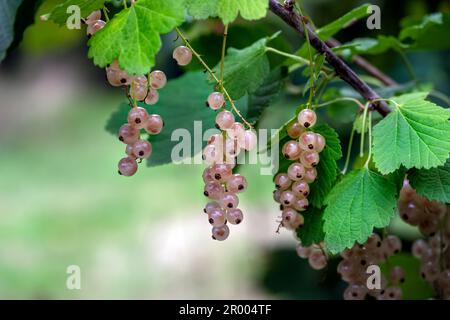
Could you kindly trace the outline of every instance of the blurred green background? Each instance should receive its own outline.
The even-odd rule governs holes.
[[[114,299],[119,298],[166,299],[292,298],[297,299],[339,299],[345,285],[336,277],[334,261],[324,272],[313,271],[295,253],[296,240],[286,231],[276,234],[278,209],[272,198],[272,177],[260,175],[257,167],[247,167],[242,170],[249,180],[249,190],[240,198],[245,218],[242,225],[232,228],[230,238],[224,242],[210,241],[210,227],[202,212],[205,200],[202,194],[201,166],[180,166],[170,165],[149,169],[142,166],[137,175],[130,179],[116,175],[117,160],[123,155],[123,146],[103,129],[110,115],[124,99],[123,91],[108,86],[104,79],[104,71],[93,66],[86,56],[86,39],[83,31],[69,31],[38,19],[25,33],[23,43],[0,65],[0,299],[41,299]],[[358,23],[338,35],[339,40],[346,41],[356,37],[398,33],[400,19],[407,15],[420,15],[450,8],[449,1],[410,0],[406,1],[376,1],[382,8],[382,31],[372,32]],[[230,45],[240,48],[263,36],[282,30],[285,36],[274,42],[273,46],[290,52],[301,46],[301,40],[276,18],[270,15],[265,19],[254,24],[237,22],[230,29]],[[441,92],[450,93],[448,52],[417,52],[408,54],[421,81],[434,83]],[[214,31],[217,25],[213,22],[185,26],[192,37],[192,43],[212,65],[219,57],[221,37]],[[348,0],[342,1],[304,1],[305,9],[319,26],[336,18],[362,2]],[[302,98],[296,93],[284,93],[266,112],[262,125],[275,126],[290,118]],[[370,60],[400,82],[409,82],[408,74],[399,57],[388,53]],[[158,67],[174,78],[182,73],[171,60],[174,34],[164,36],[164,46],[158,57]],[[69,265],[81,266],[82,290],[66,289],[66,270]],[[44,2],[37,15],[45,13],[58,1],[50,0]],[[339,121],[332,124],[340,130],[342,141],[346,141],[347,133]],[[292,79],[295,84],[303,79]]]

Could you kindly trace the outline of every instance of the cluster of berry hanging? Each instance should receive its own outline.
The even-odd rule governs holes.
[[[280,173],[276,175],[274,181],[276,188],[274,192],[274,200],[279,203],[282,213],[280,225],[289,230],[295,230],[304,224],[304,217],[299,213],[305,211],[308,207],[309,203],[307,198],[310,191],[309,184],[315,181],[317,174],[316,167],[320,160],[319,154],[325,147],[325,139],[322,135],[307,130],[315,125],[317,118],[316,113],[310,109],[304,109],[299,113],[297,121],[288,125],[287,132],[289,137],[293,139],[285,143],[282,149],[282,153],[287,160],[294,161],[289,167],[286,173]]]
[[[414,226],[418,226],[422,234],[429,238],[416,240],[413,244],[411,251],[414,256],[421,260],[421,277],[426,281],[432,284],[436,292],[436,296],[446,299],[450,299],[450,251],[449,247],[450,239],[450,210],[448,206],[442,203],[435,201],[431,201],[419,195],[413,190],[406,179],[401,191],[398,205],[401,218],[407,223]]]
[[[242,123],[236,122],[233,113],[224,109],[225,105],[225,100],[223,94],[219,92],[213,92],[208,97],[207,102],[207,106],[214,110],[223,109],[216,115],[216,126],[221,132],[213,135],[209,138],[206,146],[203,151],[203,160],[208,165],[203,172],[204,188],[204,195],[212,201],[207,204],[203,211],[208,215],[208,220],[212,227],[212,238],[216,240],[222,241],[228,238],[230,231],[227,222],[236,225],[242,222],[243,218],[243,214],[241,210],[237,208],[239,201],[237,194],[245,191],[247,187],[247,182],[245,177],[239,174],[233,174],[237,156],[244,150],[249,151],[254,149],[257,144],[257,137],[255,132],[249,129],[247,131]]]
[[[165,73],[159,70],[155,70],[150,73],[147,79],[146,75],[132,76],[125,71],[121,69],[117,59],[107,66],[106,71],[106,77],[108,81],[112,86],[117,87],[125,86],[128,98],[132,107],[128,115],[128,122],[120,127],[118,133],[118,137],[120,141],[126,144],[125,152],[127,156],[121,159],[118,164],[118,173],[124,176],[131,176],[135,174],[138,168],[137,160],[141,161],[151,155],[152,151],[152,146],[150,142],[141,138],[141,128],[150,135],[156,135],[160,133],[164,125],[163,119],[158,114],[148,114],[145,109],[137,106],[136,101],[143,101],[148,105],[153,105],[157,103],[159,99],[159,95],[157,90],[163,88],[167,81]],[[101,11],[98,10],[91,13],[84,21],[87,25],[87,34],[89,38],[96,32],[103,28],[107,23],[101,19]]]

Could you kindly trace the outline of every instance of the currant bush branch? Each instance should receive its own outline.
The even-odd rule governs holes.
[[[380,96],[370,87],[365,82],[361,80],[355,72],[327,46],[327,44],[323,41],[306,25],[306,29],[303,27],[302,18],[294,11],[282,5],[276,0],[269,0],[269,6],[271,11],[278,16],[289,25],[294,28],[297,32],[303,36],[306,31],[308,34],[309,42],[319,53],[324,54],[327,61],[334,69],[339,76],[359,93],[366,101],[370,102],[373,108],[383,116],[385,116],[391,111],[388,106],[384,101],[380,100]]]
[[[244,118],[239,110],[235,105],[233,100],[231,97],[223,84],[221,84],[221,80],[216,76],[214,72],[201,57],[190,44],[186,37],[182,33],[179,28],[175,28],[176,31],[178,35],[183,41],[185,44],[191,51],[196,58],[202,65],[214,80],[217,84],[221,86],[223,90],[223,93],[228,101],[229,101],[233,110],[248,128],[253,129],[253,126]]]

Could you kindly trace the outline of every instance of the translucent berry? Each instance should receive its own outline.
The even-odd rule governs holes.
[[[213,181],[205,184],[204,191],[204,195],[209,198],[214,200],[218,200],[222,198],[224,192],[223,188],[219,182]]]
[[[231,127],[235,121],[235,119],[234,115],[229,111],[225,110],[218,113],[215,120],[217,127],[222,130],[226,130],[230,128],[232,128]]]
[[[126,147],[125,152],[127,155],[128,156],[132,158],[137,158],[134,155],[133,150],[133,146],[132,144],[128,144]]]
[[[313,127],[315,124],[317,120],[317,118],[316,114],[313,110],[309,109],[305,109],[301,111],[298,116],[298,121],[303,127],[308,128]]]
[[[280,173],[276,175],[274,181],[276,188],[281,191],[287,190],[291,185],[292,182],[287,174],[283,173]]]
[[[366,286],[358,284],[350,284],[345,290],[343,296],[344,296],[344,300],[364,300],[367,294],[368,290]]]
[[[126,144],[132,144],[138,140],[140,135],[139,129],[130,125],[131,124],[125,124],[121,126],[119,130],[118,135],[119,140]]]
[[[226,217],[225,212],[221,209],[213,209],[208,215],[208,221],[211,225],[215,227],[219,227],[225,224],[226,222]]]
[[[227,131],[227,134],[229,138],[237,141],[243,141],[245,137],[245,130],[244,126],[240,123],[235,121]]]
[[[227,190],[232,193],[239,193],[245,191],[247,187],[247,182],[245,177],[239,174],[233,174],[228,180],[226,186]]]
[[[163,88],[166,84],[167,80],[166,76],[164,72],[159,70],[155,70],[150,73],[150,84],[153,89],[159,89]]]
[[[287,142],[283,145],[282,152],[282,153],[286,159],[291,160],[295,160],[299,158],[301,151],[301,149],[296,141],[292,140]]]
[[[301,258],[305,259],[308,258],[311,252],[311,251],[310,247],[306,247],[300,244],[298,244],[296,248],[297,255]]]
[[[128,74],[124,71],[108,68],[107,70],[106,68],[106,73],[108,82],[113,86],[117,87],[130,84],[130,78]]]
[[[225,100],[223,94],[219,92],[213,92],[208,96],[207,101],[208,106],[212,109],[215,110],[219,109],[223,107],[225,103]]]
[[[225,182],[232,177],[232,169],[226,164],[216,164],[211,167],[211,173],[213,177],[216,181],[223,182]]]
[[[148,88],[146,86],[136,85],[138,84],[130,86],[129,94],[132,99],[136,99],[138,101],[143,101],[146,97],[148,92]]]
[[[227,160],[236,158],[239,154],[241,150],[236,140],[230,139],[226,139],[225,144],[225,155]]]
[[[159,134],[162,130],[164,125],[164,122],[160,115],[154,114],[150,114],[152,115],[149,115],[144,127],[145,131],[151,135],[155,135]]]
[[[257,144],[257,136],[254,130],[246,130],[244,134],[244,144],[240,146],[247,151],[250,151],[256,148]]]
[[[218,202],[213,201],[208,203],[207,204],[204,209],[204,213],[208,214],[212,212],[214,210],[220,209],[221,211],[221,208]]]
[[[231,210],[227,210],[227,214],[226,215],[228,222],[229,222],[234,225],[240,224],[243,220],[243,214],[241,210],[239,209],[229,209]]]
[[[414,242],[412,246],[411,251],[414,257],[419,258],[417,259],[422,259],[427,249],[429,248],[427,243],[423,239],[419,239]]]
[[[300,137],[298,143],[301,149],[307,151],[314,151],[316,150],[318,145],[317,136],[315,133],[311,132],[304,132]]]
[[[326,267],[327,263],[327,259],[324,253],[319,249],[314,249],[310,254],[308,260],[310,267],[315,270],[320,270]]]
[[[304,168],[309,168],[316,167],[318,164],[320,160],[319,154],[317,152],[313,151],[305,151],[300,154],[300,162],[306,167]]]
[[[295,122],[291,122],[287,127],[287,133],[290,138],[295,139],[299,138],[300,136],[304,131],[304,127],[302,127],[296,120]]]
[[[224,226],[217,227],[213,227],[212,230],[212,237],[214,240],[223,241],[227,239],[230,233],[229,228],[227,225],[222,225]]]
[[[137,140],[133,145],[133,153],[136,158],[144,159],[149,157],[151,155],[152,151],[152,147],[151,143],[145,140]]]
[[[309,186],[305,181],[301,180],[294,182],[292,186],[292,191],[296,197],[301,198],[307,197],[309,194],[310,190]]]
[[[213,145],[207,145],[204,149],[203,151],[202,158],[205,162],[206,164],[211,165],[215,164],[217,162],[219,163],[222,159],[221,152]]]
[[[288,168],[288,172],[287,173],[290,179],[294,181],[297,181],[302,180],[305,174],[305,168],[301,163],[295,162],[296,163],[292,163]]]
[[[93,11],[85,20],[85,21],[87,25],[94,24],[96,21],[101,19],[101,11],[99,10],[95,10],[97,11]]]
[[[284,191],[283,191],[280,196],[280,201],[282,205],[287,206],[291,206],[296,200],[297,199],[295,195],[292,191],[288,190]]]
[[[173,52],[173,59],[175,59],[177,61],[178,65],[183,66],[187,65],[191,62],[192,58],[192,52],[188,47],[184,46],[180,46],[176,48],[175,48]]]
[[[138,168],[136,160],[129,157],[125,157],[120,160],[118,164],[118,171],[120,175],[127,176],[131,176],[135,174]]]
[[[211,168],[212,167],[207,167],[203,172],[202,176],[203,178],[204,183],[211,182],[211,181],[215,181]]]
[[[295,198],[297,199],[293,202],[292,207],[296,210],[300,212],[307,210],[308,206],[309,206],[309,202],[308,202],[307,198]]]
[[[281,215],[282,220],[281,222],[282,226],[289,230],[294,230],[302,223],[301,218],[297,211],[291,208],[285,208],[282,213],[282,217]]]
[[[226,193],[222,195],[219,200],[219,203],[223,209],[234,209],[238,207],[239,201],[238,197],[234,194],[230,193]]]
[[[399,266],[395,266],[391,271],[391,277],[392,283],[397,285],[403,283],[405,280],[405,274],[403,268],[402,268]]]
[[[439,221],[431,217],[427,217],[419,223],[419,229],[422,234],[426,236],[431,236],[435,235],[439,228]]]
[[[159,99],[159,94],[157,90],[152,88],[149,88],[147,95],[144,101],[147,105],[153,105],[157,103]]]
[[[319,153],[322,152],[325,147],[326,143],[326,142],[325,138],[321,135],[317,133],[316,134],[316,140],[317,142],[315,150],[316,151]]]
[[[139,129],[143,128],[146,124],[149,117],[148,113],[147,112],[144,108],[138,107],[134,107],[129,111],[128,116],[128,123],[133,126]]]
[[[98,20],[93,23],[88,25],[87,30],[87,35],[90,36],[91,36],[101,29],[106,25],[106,22],[102,20]]]
[[[280,190],[274,190],[273,193],[273,198],[275,202],[280,203],[280,198],[282,191]]]
[[[386,252],[389,256],[395,254],[399,253],[401,251],[402,245],[401,241],[397,236],[393,235],[388,235],[384,240],[383,242],[384,248]]]
[[[402,290],[398,287],[388,287],[390,288],[386,288],[378,297],[378,300],[401,300],[402,298]]]
[[[305,169],[305,173],[303,179],[303,180],[308,183],[311,183],[315,181],[317,177],[317,170],[314,168],[307,168]]]

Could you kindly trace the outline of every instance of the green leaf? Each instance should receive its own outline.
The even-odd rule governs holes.
[[[186,4],[189,14],[196,19],[205,19],[209,17],[218,17],[226,24],[233,22],[239,14],[246,20],[256,20],[265,17],[268,7],[268,0],[211,0],[207,1],[203,0],[186,0]]]
[[[342,152],[339,138],[335,130],[327,125],[320,125],[312,128],[312,131],[319,133],[326,139],[326,147],[320,154],[320,161],[316,168],[318,173],[317,176],[317,180],[310,185],[310,194],[308,198],[310,204],[318,208],[322,208],[326,197],[332,189],[336,181],[338,169],[336,162],[338,160],[342,157]]]
[[[450,13],[446,13],[435,13],[425,16],[418,20],[413,18],[408,18],[403,21],[403,28],[400,33],[399,37],[401,41],[410,44],[411,48],[416,49],[441,50],[450,48],[450,38],[447,31],[450,29]]]
[[[131,74],[144,74],[148,73],[155,63],[155,56],[161,46],[160,35],[169,32],[184,21],[184,7],[182,1],[150,0],[140,0],[127,9],[123,10],[107,23],[105,27],[97,32],[89,41],[89,57],[93,59],[95,64],[100,67],[104,67],[115,59],[119,60],[120,67]]]
[[[382,228],[388,225],[395,212],[396,204],[396,187],[392,182],[375,172],[364,169],[353,171],[343,178],[333,189],[326,198],[325,203],[327,206],[324,212],[324,220],[325,242],[327,249],[333,253],[338,253],[342,251],[346,248],[350,248],[356,242],[363,244],[371,234],[374,228]]]
[[[450,203],[450,159],[448,159],[444,166],[439,167],[426,170],[420,170],[414,169],[408,176],[409,181],[412,187],[416,190],[418,194],[431,200],[435,200],[444,203]]]
[[[23,0],[8,0],[0,2],[0,62],[5,58],[6,52],[12,42],[14,38],[14,25],[17,11]]]
[[[149,106],[139,102],[139,105],[147,109],[149,113],[156,113],[162,116],[165,121],[165,127],[159,135],[150,136],[149,140],[152,144],[154,152],[147,162],[150,167],[169,163],[172,161],[171,154],[173,148],[179,141],[171,141],[172,132],[177,129],[185,130],[189,133],[189,137],[194,137],[197,133],[201,138],[206,130],[214,128],[216,113],[204,105],[208,95],[212,90],[211,84],[207,82],[203,72],[199,71],[186,74],[176,79],[169,81],[164,89],[160,91],[159,101],[156,106]],[[281,86],[283,73],[279,69],[275,69],[260,88],[248,97],[244,97],[236,102],[236,106],[247,120],[254,123],[258,120],[262,112],[277,94]],[[106,130],[115,135],[122,124],[126,123],[130,106],[124,102],[111,117],[106,126]],[[188,158],[200,152],[206,143],[205,140],[202,144],[191,142],[190,154],[185,154],[183,158]],[[202,126],[194,130],[194,121],[200,121]],[[180,101],[184,102],[180,106]]]
[[[256,90],[263,82],[270,72],[270,68],[269,61],[266,54],[266,45],[269,39],[270,38],[263,38],[246,48],[240,50],[232,48],[228,49],[227,55],[224,60],[224,85],[232,98],[236,100],[247,94]],[[218,72],[219,66],[214,69]]]
[[[443,165],[449,157],[450,151],[450,123],[448,119],[450,115],[450,111],[437,106],[433,103],[425,100],[427,93],[420,92],[416,93],[403,95],[392,99],[397,105],[393,108],[391,113],[374,127],[373,134],[374,141],[373,146],[373,150],[374,162],[381,173],[386,174],[394,171],[402,165],[407,169],[414,168],[423,168],[427,169]]]
[[[81,17],[87,17],[91,13],[96,10],[103,8],[105,0],[67,0],[55,7],[49,14],[48,19],[52,21],[61,26],[66,24],[67,19],[71,15],[67,12],[67,8],[73,5],[78,6],[80,10]]]
[[[324,220],[323,219],[323,210],[316,208],[310,205],[305,212],[301,212],[305,220],[304,225],[296,230],[298,236],[301,240],[302,246],[310,246],[313,244],[317,244],[323,241],[325,236],[323,229]]]
[[[395,50],[400,51],[400,50],[408,48],[408,46],[401,43],[397,38],[390,36],[380,36],[377,38],[357,38],[352,41],[334,49],[334,51],[350,50],[352,54],[377,55],[386,52],[390,50]]]

